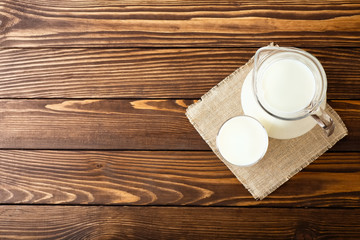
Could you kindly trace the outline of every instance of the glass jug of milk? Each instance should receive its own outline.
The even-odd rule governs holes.
[[[319,61],[312,55],[300,49],[269,46],[258,49],[254,58],[254,68],[248,75],[244,81],[241,93],[241,103],[245,114],[258,120],[265,128],[269,136],[278,139],[288,139],[300,136],[311,130],[317,124],[321,126],[329,137],[333,132],[335,127],[333,121],[330,116],[325,113],[327,82],[325,71]]]

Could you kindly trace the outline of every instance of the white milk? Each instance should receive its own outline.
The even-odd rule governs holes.
[[[280,64],[285,63],[292,65],[291,68],[296,70],[296,75],[305,76],[305,86],[300,87],[296,84],[292,87],[294,85],[280,84],[285,81],[285,77],[277,78],[273,76],[276,75],[275,70],[268,70],[268,76],[265,76],[263,83],[263,90],[267,92],[265,99],[267,100],[270,107],[279,111],[296,111],[309,103],[314,91],[314,84],[309,81],[313,78],[308,75],[307,68],[304,72],[298,73],[305,66],[293,64],[290,60],[285,62],[281,62],[277,65],[273,65],[277,68],[281,68]],[[300,136],[311,130],[316,125],[316,121],[310,116],[299,120],[289,121],[281,120],[270,115],[261,108],[256,99],[252,90],[252,78],[253,70],[251,70],[244,81],[241,92],[241,104],[245,115],[251,116],[258,120],[266,129],[269,137],[280,139],[288,139]],[[282,91],[284,93],[284,88],[293,94],[289,94],[291,95],[280,96]],[[326,104],[326,99],[321,103],[321,108],[324,109]],[[271,82],[280,85],[277,87],[269,86]],[[292,97],[293,95],[299,96],[295,98]],[[291,72],[287,72],[286,74],[291,74]],[[297,89],[301,90],[297,93]]]
[[[263,157],[267,149],[268,143],[268,137],[266,132],[262,125],[259,122],[252,118],[247,116],[238,116],[231,119],[224,123],[219,132],[216,141],[217,146],[222,156],[228,161],[233,164],[238,165],[244,166],[253,164],[259,160]]]
[[[272,112],[295,112],[303,109],[309,105],[315,93],[315,80],[313,75],[309,68],[304,64],[298,61],[290,59],[282,59],[273,63],[265,69],[260,82],[261,91],[264,97],[264,102],[265,108],[269,109]]]

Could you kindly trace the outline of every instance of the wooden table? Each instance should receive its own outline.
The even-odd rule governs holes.
[[[0,204],[0,239],[258,239],[314,239],[319,238],[360,239],[360,0],[302,1],[273,1],[161,0],[157,1],[141,0],[0,0]],[[273,41],[283,46],[300,47],[315,55],[322,63],[327,73],[329,103],[341,115],[349,130],[349,135],[330,150],[262,201],[256,201],[212,152],[188,121],[184,114],[187,107],[225,77],[247,61],[258,48]]]

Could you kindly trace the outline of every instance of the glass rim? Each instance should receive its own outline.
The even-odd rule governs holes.
[[[253,165],[260,161],[265,155],[268,149],[269,141],[269,137],[266,129],[262,124],[260,121],[253,117],[248,115],[239,115],[228,118],[226,121],[223,122],[218,131],[216,137],[216,145],[218,152],[222,158],[229,162],[230,163],[237,166],[244,167],[252,166]],[[220,150],[218,143],[218,138],[221,130],[225,124],[235,118],[246,118],[254,120],[258,123],[259,123],[262,128],[264,131],[267,137],[266,138],[266,147],[263,152],[257,160],[249,164],[237,164],[233,163],[224,157]]]

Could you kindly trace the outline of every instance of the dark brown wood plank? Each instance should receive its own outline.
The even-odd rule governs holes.
[[[47,204],[89,204],[134,205],[181,205],[214,206],[310,207],[360,207],[360,153],[327,153],[292,178],[286,183],[262,201],[256,201],[227,168],[212,152],[154,151],[47,151],[37,151],[1,150],[0,155],[0,204],[6,203]]]
[[[167,208],[155,207],[124,207],[68,206],[0,206],[0,239],[132,239],[330,239],[358,239],[360,235],[360,209],[279,209],[265,208],[258,209],[248,208],[225,208],[171,207]]]
[[[0,148],[51,149],[190,149],[198,147],[208,149],[206,145],[184,115],[187,105],[194,101],[172,100],[93,100],[0,100],[0,131],[3,135],[0,139]]]
[[[349,133],[344,139],[336,144],[332,150],[335,151],[339,150],[346,151],[360,151],[360,100],[355,101],[347,100],[333,100],[329,101],[330,105],[336,110],[341,117],[345,124],[348,129]],[[351,144],[354,143],[354,145]]]
[[[60,99],[24,100],[4,100],[0,101],[0,131],[3,135],[0,139],[0,148],[23,149],[131,149],[154,150],[210,150],[207,145],[189,122],[185,115],[185,111],[188,105],[195,101],[189,100],[100,100],[95,99],[87,100],[64,100]],[[360,133],[359,114],[360,100],[338,100],[329,102],[340,114],[349,129],[349,135],[333,148],[333,150],[348,151],[359,151]]]
[[[237,47],[252,46],[258,47],[273,41],[283,44],[298,46],[349,46],[358,47],[360,42],[360,2],[348,0],[338,1],[313,1],[309,4],[305,4],[301,1],[232,1],[219,4],[216,0],[208,1],[201,0],[188,2],[184,0],[172,1],[124,1],[110,0],[104,1],[90,0],[86,1],[78,0],[70,0],[62,1],[60,5],[56,0],[47,1],[29,0],[1,0],[0,5],[0,46],[5,47],[42,47],[46,46],[57,47],[96,46],[107,47],[111,46],[122,47],[162,47],[167,46],[188,47],[205,46],[209,47],[230,46]]]
[[[236,69],[247,62],[255,52],[257,48],[198,48],[176,49],[113,49],[75,48],[69,49],[32,48],[28,49],[6,49],[0,50],[0,98],[156,98],[200,98],[203,94]],[[306,50],[315,55],[323,63],[328,79],[328,99],[360,99],[360,48],[306,48]]]

